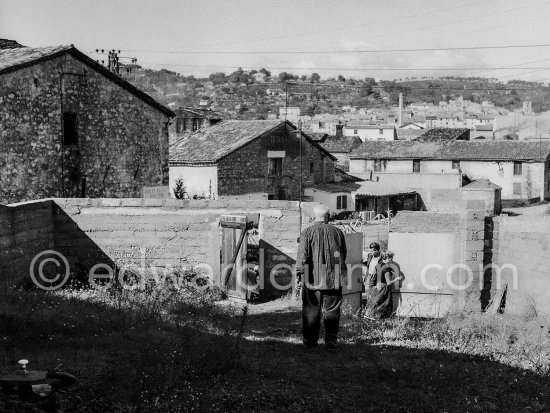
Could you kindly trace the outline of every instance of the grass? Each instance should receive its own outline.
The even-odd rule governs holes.
[[[342,320],[339,346],[336,352],[327,352],[323,345],[309,351],[300,345],[300,305],[290,297],[247,307],[216,300],[221,297],[220,291],[191,288],[191,283],[179,291],[149,287],[143,291],[68,289],[54,293],[12,290],[0,294],[0,374],[14,367],[18,359],[29,358],[31,370],[52,367],[60,363],[79,378],[79,384],[58,396],[59,411],[99,412],[260,411],[324,412],[335,411],[457,411],[549,411],[548,383],[550,377],[548,321],[532,314],[522,317],[485,314],[455,314],[440,320],[392,319],[374,323],[345,310]],[[31,411],[32,407],[0,394],[0,411]]]

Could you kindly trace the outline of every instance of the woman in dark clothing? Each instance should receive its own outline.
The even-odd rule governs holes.
[[[391,251],[386,251],[381,254],[382,256],[383,263],[379,270],[380,274],[376,278],[376,283],[372,289],[371,287],[371,293],[367,303],[365,317],[375,319],[380,319],[389,317],[392,315],[393,307],[392,284],[400,282],[403,278],[399,271],[399,267],[392,265],[394,253]]]

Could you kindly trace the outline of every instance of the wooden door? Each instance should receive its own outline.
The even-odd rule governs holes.
[[[222,215],[220,221],[220,225],[222,229],[221,256],[221,266],[220,271],[222,283],[228,290],[228,296],[233,299],[246,300],[247,296],[246,272],[247,270],[245,263],[247,252],[247,217],[238,215]]]

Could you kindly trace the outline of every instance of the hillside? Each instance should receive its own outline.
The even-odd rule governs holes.
[[[523,100],[531,99],[534,112],[550,110],[550,88],[540,83],[511,80],[504,83],[494,79],[475,77],[464,78],[456,77],[386,80],[376,81],[372,78],[358,79],[340,77],[336,78],[322,79],[315,73],[308,77],[282,73],[277,76],[272,76],[265,70],[247,72],[240,69],[227,76],[223,73],[213,73],[207,78],[197,78],[192,75],[187,76],[164,69],[158,71],[140,68],[126,78],[133,84],[145,91],[164,104],[174,107],[205,104],[234,118],[245,119],[265,119],[270,113],[277,114],[280,106],[297,106],[301,108],[301,114],[310,116],[321,113],[340,113],[343,106],[353,106],[370,108],[397,105],[399,93],[403,93],[404,103],[425,102],[437,104],[442,100],[447,100],[461,96],[474,102],[490,101],[497,106],[512,110],[520,108]],[[258,81],[257,73],[264,73]]]

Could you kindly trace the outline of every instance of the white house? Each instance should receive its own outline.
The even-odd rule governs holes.
[[[363,142],[368,141],[392,141],[397,139],[395,125],[348,125],[343,128],[343,136],[358,136]]]
[[[465,175],[471,180],[487,179],[502,188],[502,199],[504,204],[520,201],[529,201],[550,199],[550,142],[494,141],[471,141],[453,140],[451,141],[407,141],[385,142],[365,142],[350,153],[350,174],[363,178],[375,174],[384,174],[384,181],[396,184],[410,181],[409,176],[418,175],[420,179],[424,174],[434,180],[442,181],[446,177],[451,177],[450,182],[455,182],[454,173]]]
[[[300,108],[298,107],[280,107],[279,110],[279,119],[283,120],[287,120],[293,123],[297,123],[298,118],[300,115]]]

